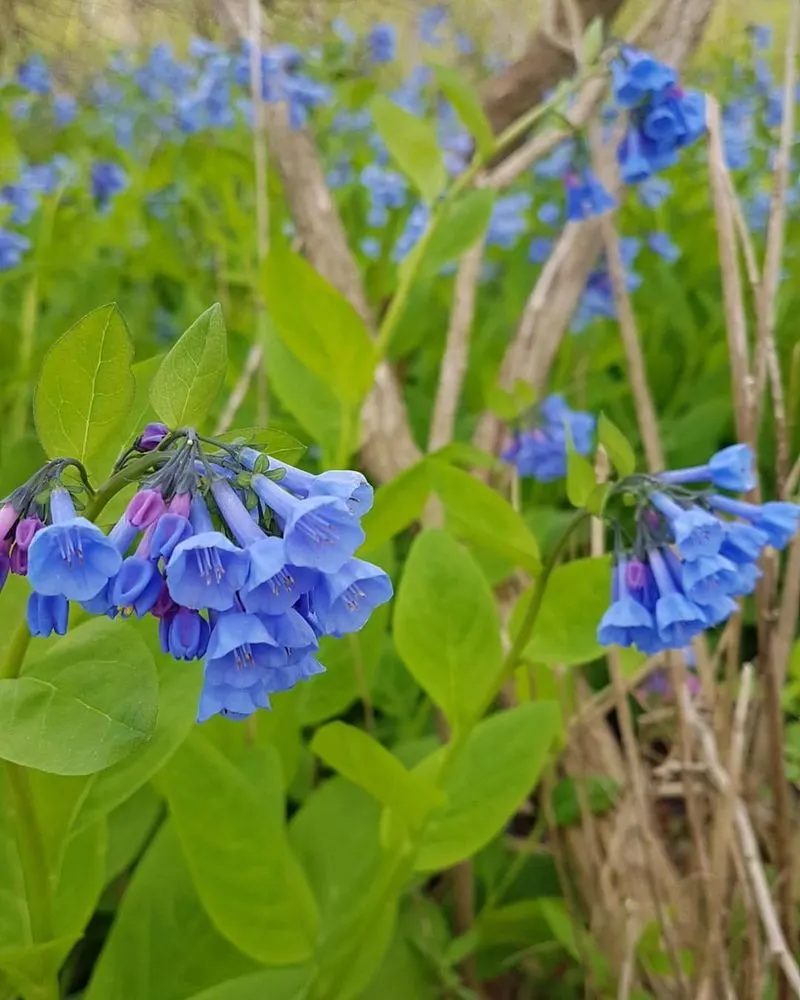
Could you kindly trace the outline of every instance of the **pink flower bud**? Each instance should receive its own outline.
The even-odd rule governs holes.
[[[140,529],[144,529],[155,523],[166,511],[166,505],[162,495],[157,490],[142,490],[135,495],[128,505],[126,512],[126,517],[131,524]]]

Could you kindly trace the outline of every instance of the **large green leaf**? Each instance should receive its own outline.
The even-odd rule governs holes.
[[[552,665],[574,665],[589,662],[603,654],[603,648],[597,640],[597,626],[611,599],[611,570],[610,559],[604,556],[577,560],[558,566],[550,576],[532,635],[525,649],[525,656],[532,661]],[[525,592],[517,603],[511,618],[510,628],[513,635],[517,631],[530,599],[530,592]]]
[[[285,965],[302,962],[312,955],[318,920],[313,898],[301,870],[287,844],[284,826],[283,780],[276,751],[254,746],[248,756],[258,767],[245,774],[217,750],[199,731],[195,731],[171,759],[163,772],[163,781],[174,823],[199,895],[217,929],[242,951],[264,964]]]
[[[449,867],[476,853],[496,836],[535,786],[560,728],[560,712],[557,704],[549,702],[530,702],[489,717],[474,728],[443,783],[447,801],[429,820],[416,862],[418,871],[431,871]],[[416,773],[431,778],[437,773],[445,751],[440,750],[417,766]]]
[[[462,470],[441,462],[429,461],[432,487],[440,498],[445,509],[447,526],[459,537],[475,543],[532,572],[539,571],[539,554],[536,540],[524,520],[503,497],[477,478]]]
[[[458,259],[478,241],[484,233],[490,221],[496,193],[488,188],[465,192],[456,200],[446,205],[436,216],[429,243],[421,253],[420,274],[434,276],[446,265]],[[415,255],[411,254],[407,260],[412,261]]]
[[[222,983],[189,999],[192,1000],[304,1000],[308,992],[308,987],[311,977],[311,969],[301,966],[296,968],[271,969]]]
[[[447,176],[440,145],[434,127],[405,110],[383,95],[377,95],[370,105],[376,129],[387,148],[391,157],[417,188],[425,201],[431,204],[446,187]]]
[[[470,554],[443,530],[429,530],[419,535],[412,546],[397,596],[394,619],[394,639],[397,650],[410,672],[431,698],[445,713],[451,725],[457,730],[469,723],[498,674],[501,658],[500,626],[496,608],[488,583]]]
[[[157,419],[157,415],[153,409],[150,400],[150,386],[162,360],[161,356],[155,356],[134,365],[132,369],[135,386],[133,397],[128,412],[106,442],[98,454],[95,466],[100,472],[108,474],[121,451],[135,439],[147,423]]]
[[[271,323],[267,333],[267,370],[270,383],[281,404],[300,426],[322,448],[323,456],[329,465],[333,463],[342,436],[343,412],[342,405],[326,383],[324,379],[308,369],[293,353]]]
[[[158,716],[155,729],[149,742],[132,755],[94,776],[75,823],[77,831],[108,814],[144,785],[169,758],[186,737],[195,723],[200,690],[202,683],[202,670],[199,665],[187,664],[185,669],[176,668],[176,662],[160,650],[157,634],[150,620],[144,619],[131,624],[150,649],[157,668],[159,688]]]
[[[86,993],[85,1000],[181,1000],[218,983],[255,971],[256,965],[220,935],[205,912],[196,892],[171,823],[161,829],[136,870],[123,898]]]
[[[442,795],[435,787],[414,777],[398,759],[366,732],[337,720],[318,730],[311,743],[311,750],[343,776],[368,792],[379,802],[391,809],[412,827],[419,827],[431,810],[441,803]]]
[[[131,754],[152,737],[156,725],[158,690],[156,671],[149,650],[128,625],[101,619],[88,623],[59,641],[41,660],[26,666],[20,678],[0,680],[0,756],[19,764],[62,775],[90,774],[110,766]]]
[[[211,410],[224,380],[227,367],[227,336],[221,306],[217,303],[204,312],[183,334],[165,357],[151,383],[150,398],[154,409],[161,419],[172,428],[200,424]]]
[[[358,406],[371,387],[376,360],[376,352],[365,323],[350,303],[304,259],[279,242],[275,240],[263,268],[263,291],[272,321],[279,335],[294,356],[310,371],[323,380],[341,402],[349,407]]]
[[[37,432],[46,452],[52,457],[68,456],[88,464],[128,415],[134,395],[134,377],[132,372],[133,346],[123,318],[115,303],[97,309],[87,315],[55,342],[45,356],[35,394],[34,409]]]

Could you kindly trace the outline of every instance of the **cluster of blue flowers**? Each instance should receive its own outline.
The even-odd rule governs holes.
[[[251,448],[198,438],[193,431],[170,432],[162,424],[151,424],[116,466],[121,469],[135,455],[153,453],[153,469],[108,535],[79,513],[78,490],[65,483],[65,472],[78,463],[60,459],[49,463],[0,506],[0,581],[4,583],[9,572],[27,576],[31,589],[26,620],[34,637],[66,633],[71,600],[91,614],[156,617],[162,649],[178,660],[204,660],[204,683],[198,714],[199,722],[217,714],[240,720],[269,705],[269,695],[285,690],[323,670],[316,657],[321,636],[341,636],[362,629],[374,608],[390,599],[393,585],[381,568],[354,556],[364,539],[360,518],[372,505],[373,490],[360,472],[332,471],[315,475],[282,463]]]
[[[612,65],[613,93],[618,107],[630,110],[630,123],[618,151],[622,177],[628,183],[638,183],[676,163],[679,151],[696,142],[705,132],[705,97],[701,92],[681,89],[675,71],[646,53],[625,45]]]
[[[635,524],[630,546],[618,545],[613,576],[612,602],[599,624],[598,639],[604,645],[634,646],[649,655],[665,650],[685,648],[694,636],[725,621],[737,610],[736,599],[752,593],[761,574],[758,562],[766,546],[783,550],[800,528],[800,506],[787,502],[748,503],[717,492],[723,490],[739,493],[754,489],[753,456],[748,445],[732,445],[713,455],[706,465],[661,473],[656,476],[634,476],[622,481],[613,491],[635,510]],[[700,491],[685,489],[693,484],[710,484]]]
[[[530,412],[520,427],[515,428],[511,441],[502,454],[501,458],[515,466],[520,476],[532,478],[540,482],[549,482],[564,478],[567,471],[567,433],[575,450],[580,455],[589,455],[593,448],[596,420],[592,414],[571,410],[561,395],[552,394]]]

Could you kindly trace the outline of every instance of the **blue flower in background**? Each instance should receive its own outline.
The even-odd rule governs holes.
[[[53,114],[57,127],[65,127],[73,122],[77,116],[78,110],[76,99],[70,95],[61,94],[54,97],[53,102]]]
[[[397,42],[396,31],[395,27],[388,23],[378,23],[371,28],[367,36],[367,46],[371,61],[376,64],[382,64],[390,62],[395,58]]]
[[[373,227],[384,227],[388,220],[390,210],[401,208],[405,204],[408,191],[406,180],[397,172],[374,163],[370,163],[361,171],[360,180],[368,195],[370,203],[370,207],[368,215],[368,224]]]
[[[615,200],[607,191],[591,169],[587,168],[580,173],[570,171],[565,175],[564,182],[567,196],[566,213],[567,220],[572,222],[579,221],[603,214],[613,209],[616,204]]]
[[[753,24],[748,27],[748,32],[752,40],[754,48],[758,51],[766,51],[772,46],[772,28],[767,25],[759,25]]]
[[[672,240],[668,234],[661,232],[649,234],[647,242],[650,249],[666,261],[670,263],[677,261],[681,254],[681,250]]]
[[[486,236],[487,245],[510,249],[514,247],[529,228],[529,222],[527,216],[532,203],[532,196],[527,192],[520,192],[499,197],[494,204]]]
[[[446,22],[448,17],[448,11],[445,4],[439,3],[426,8],[419,14],[418,23],[418,30],[420,38],[424,43],[434,47],[442,45],[444,40],[440,34],[440,30]]]
[[[503,460],[515,465],[520,476],[533,478],[540,482],[548,482],[566,477],[567,466],[567,441],[566,434],[568,428],[576,452],[583,455],[591,454],[596,423],[593,414],[570,410],[561,394],[553,394],[544,400],[542,404],[532,412],[530,422],[514,431],[511,442],[502,454]]]
[[[397,241],[392,253],[392,260],[397,263],[401,262],[411,251],[417,243],[428,225],[430,214],[428,208],[422,203],[417,203],[412,210],[408,217],[403,231]]]
[[[653,209],[658,207],[663,204],[672,192],[672,186],[669,181],[662,178],[654,177],[650,177],[638,184],[637,193],[640,201],[647,207]]]
[[[537,209],[537,218],[545,225],[552,227],[558,226],[561,220],[561,216],[562,210],[560,206],[554,202],[545,202]]]
[[[626,45],[621,48],[620,58],[614,60],[611,64],[613,93],[616,103],[622,108],[633,108],[655,95],[676,84],[677,78],[675,71],[644,51]]]
[[[117,163],[105,161],[96,161],[91,167],[91,187],[92,195],[98,208],[102,210],[108,207],[113,197],[125,189],[128,183],[127,175],[123,168]]]
[[[52,87],[51,75],[47,64],[41,55],[34,54],[19,67],[17,73],[17,79],[20,85],[32,93],[39,95],[45,95],[49,93]]]
[[[541,237],[535,237],[530,243],[528,251],[528,259],[530,263],[541,264],[545,262],[551,254],[554,244],[552,239]]]

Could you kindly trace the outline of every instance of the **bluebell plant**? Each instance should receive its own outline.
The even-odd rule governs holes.
[[[751,448],[736,444],[718,451],[703,466],[627,477],[613,487],[606,503],[606,517],[613,522],[616,535],[611,603],[599,624],[598,639],[604,645],[634,646],[648,655],[669,649],[682,649],[698,634],[723,623],[738,609],[737,599],[752,593],[762,573],[758,562],[767,545],[780,550],[787,546],[800,527],[800,505],[788,502],[749,503],[720,492],[747,493],[756,486]]]
[[[171,431],[163,424],[149,424],[116,464],[115,473],[124,473],[134,462],[148,466],[122,516],[107,534],[82,514],[93,494],[86,474],[79,462],[56,458],[0,504],[0,586],[10,573],[26,576],[31,588],[27,611],[28,628],[35,637],[67,632],[71,601],[91,615],[156,618],[162,650],[178,661],[204,660],[204,680],[198,713],[199,722],[217,714],[240,720],[269,705],[269,697],[325,670],[316,657],[322,636],[342,636],[362,629],[374,609],[390,599],[393,585],[385,571],[355,555],[365,538],[360,519],[372,506],[373,489],[358,471],[330,471],[315,475],[286,464],[240,442],[234,445],[203,437],[190,429]]]
[[[515,466],[519,476],[534,479],[539,482],[551,482],[565,477],[567,469],[568,434],[576,453],[583,455],[589,455],[593,449],[596,424],[595,416],[589,413],[572,410],[561,394],[552,394],[522,417],[513,430],[511,440],[502,453],[503,460]]]

